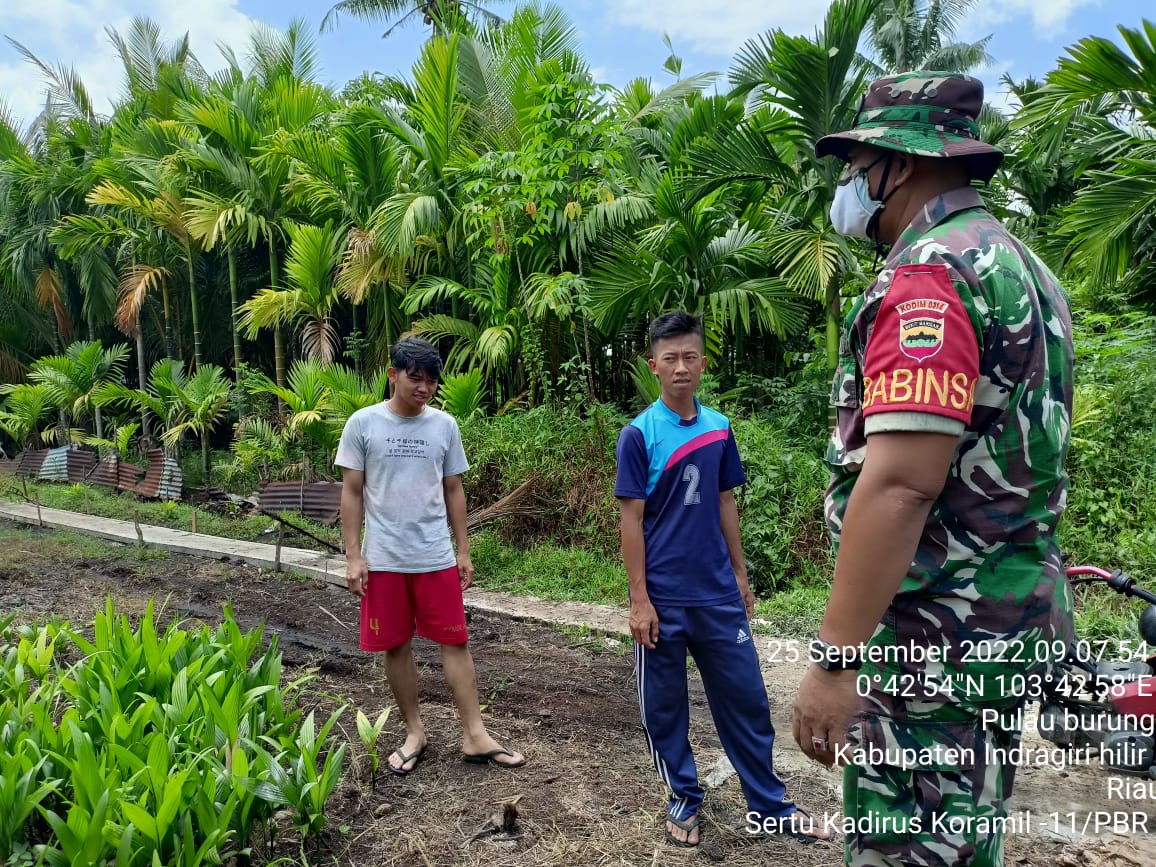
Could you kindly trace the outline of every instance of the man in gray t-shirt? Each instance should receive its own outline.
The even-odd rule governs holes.
[[[427,741],[418,703],[417,671],[411,646],[414,633],[440,644],[443,669],[463,726],[463,760],[510,769],[525,765],[525,757],[502,747],[486,730],[481,719],[473,661],[468,646],[462,591],[472,584],[474,572],[466,527],[466,501],[461,476],[468,468],[457,423],[451,415],[426,405],[438,386],[442,364],[436,348],[424,340],[409,337],[393,346],[388,374],[393,394],[388,400],[353,413],[343,430],[335,464],[343,469],[341,512],[346,553],[348,589],[361,597],[361,649],[384,652],[387,678],[406,726],[406,741],[388,757],[387,768],[396,775],[407,776],[424,756]]]

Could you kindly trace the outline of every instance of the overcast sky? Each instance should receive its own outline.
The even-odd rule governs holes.
[[[294,18],[302,18],[316,29],[331,3],[305,0],[5,0],[0,0],[0,33],[21,43],[50,65],[72,66],[80,73],[101,112],[107,112],[122,83],[121,69],[104,28],[126,31],[134,15],[155,19],[169,39],[189,32],[193,50],[210,71],[224,64],[216,46],[223,42],[242,52],[254,20],[283,28]],[[661,65],[667,54],[661,36],[667,32],[684,61],[683,74],[727,70],[735,53],[747,39],[775,26],[793,33],[811,34],[822,19],[825,7],[813,0],[731,0],[723,5],[691,0],[561,0],[580,32],[585,54],[598,79],[619,86],[637,75],[670,81]],[[981,0],[959,34],[969,40],[992,34],[989,50],[998,62],[980,72],[993,102],[1003,104],[998,82],[1004,72],[1016,79],[1044,75],[1071,44],[1087,34],[1117,38],[1117,24],[1139,27],[1145,0]],[[419,24],[401,29],[387,39],[380,39],[384,27],[344,17],[335,29],[318,36],[318,49],[325,79],[339,86],[366,70],[406,75],[416,58],[426,30]],[[36,116],[43,102],[41,74],[6,41],[0,42],[0,99],[22,123]],[[512,11],[513,4],[498,2],[488,6],[500,14]]]

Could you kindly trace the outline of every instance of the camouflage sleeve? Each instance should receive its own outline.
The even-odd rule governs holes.
[[[955,287],[949,267],[943,263],[901,264],[893,273],[891,284],[879,307],[864,356],[862,405],[866,432],[871,432],[871,417],[891,413],[938,416],[958,423],[950,427],[956,431],[970,421],[979,369],[980,347],[967,306]],[[889,430],[911,429],[888,425]],[[916,430],[927,429],[922,422]]]

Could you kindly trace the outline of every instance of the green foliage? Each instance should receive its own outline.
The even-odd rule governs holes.
[[[475,417],[482,415],[485,396],[481,371],[475,368],[458,374],[447,376],[442,380],[438,392],[442,409],[453,415],[460,421],[466,421]]]
[[[334,745],[327,735],[342,712],[337,710],[319,732],[291,703],[302,683],[284,687],[276,637],[265,647],[261,631],[243,632],[227,607],[220,627],[188,630],[175,622],[160,630],[151,603],[136,626],[116,612],[111,599],[93,623],[91,640],[64,623],[14,628],[10,616],[0,627],[0,851],[32,851],[45,864],[181,865],[218,864],[249,856],[250,839],[282,806],[296,809],[303,835],[316,835],[325,824],[324,804],[339,778],[345,745]],[[286,767],[303,783],[296,789],[279,785]]]
[[[1156,359],[1150,350],[1156,337],[1156,318],[1139,314],[1087,314],[1077,320],[1077,394],[1068,467],[1071,478],[1069,503],[1060,528],[1061,543],[1075,560],[1124,570],[1149,584],[1156,579],[1156,531],[1152,519],[1152,504],[1156,499],[1156,464],[1151,439],[1151,400],[1156,391]]]
[[[377,743],[381,732],[390,715],[391,707],[386,707],[379,715],[376,721],[371,722],[362,710],[357,710],[356,725],[359,737],[371,761],[372,777],[372,787],[376,789],[376,777],[380,764],[380,758]]]
[[[782,589],[798,582],[805,584],[830,580],[834,561],[823,518],[822,498],[830,473],[811,442],[802,441],[760,419],[732,419],[734,432],[748,478],[738,497],[745,555],[748,561],[752,586],[760,594]]]
[[[617,553],[544,542],[528,547],[516,547],[502,543],[499,533],[488,531],[471,540],[471,556],[477,568],[477,582],[480,587],[549,599],[616,605],[625,604],[627,597],[626,576]]]
[[[7,387],[0,387],[0,393],[5,393],[6,397],[0,409],[0,430],[13,440],[18,450],[39,445],[41,422],[49,416],[53,406],[46,387],[41,384],[23,384]]]
[[[570,410],[553,411],[543,407],[489,418],[478,417],[462,424],[463,443],[472,466],[466,477],[467,492],[474,507],[488,505],[526,481],[534,479],[534,514],[509,517],[500,523],[505,541],[531,544],[545,538],[562,545],[573,544],[614,557],[618,546],[617,504],[613,497],[614,449],[621,426],[628,420],[610,407],[598,406],[586,417]]]

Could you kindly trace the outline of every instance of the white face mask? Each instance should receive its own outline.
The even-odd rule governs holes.
[[[868,238],[868,225],[876,213],[884,207],[884,203],[871,198],[866,172],[859,171],[847,182],[837,186],[830,210],[830,216],[833,226],[837,232],[845,236]]]

